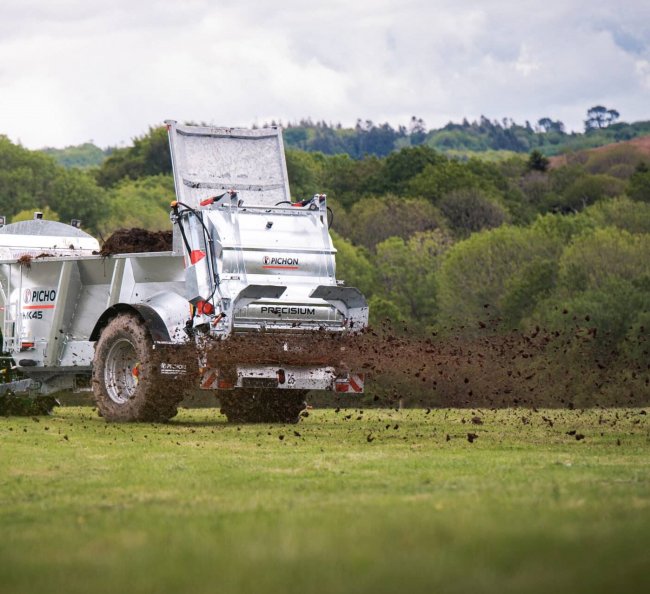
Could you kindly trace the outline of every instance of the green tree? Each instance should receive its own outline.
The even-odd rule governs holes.
[[[322,172],[324,156],[322,153],[309,153],[302,151],[290,149],[286,151],[286,162],[291,192],[294,200],[303,199],[323,191]]]
[[[422,172],[412,178],[409,184],[409,191],[411,195],[424,197],[436,204],[444,196],[458,190],[473,189],[483,189],[488,191],[494,187],[484,178],[474,173],[468,165],[455,160],[448,159],[439,163],[427,165]]]
[[[550,329],[574,332],[576,328],[587,327],[593,329],[587,334],[594,350],[617,348],[646,312],[650,311],[650,235],[643,233],[632,234],[626,231],[612,227],[594,229],[576,236],[563,252],[559,262],[556,288],[547,298],[538,302],[531,320]],[[583,351],[588,350],[588,343],[580,344]]]
[[[406,240],[416,232],[433,230],[444,226],[444,220],[437,208],[424,199],[401,199],[391,195],[387,195],[381,198],[364,198],[354,203],[345,219],[345,234],[353,241],[370,249],[374,249],[375,245],[390,237],[400,237]]]
[[[553,184],[551,175],[536,171],[530,171],[517,179],[516,182],[521,193],[520,207],[524,205],[534,213],[538,213],[546,210],[546,205],[549,201],[553,201],[553,196],[557,201],[557,195],[553,188]]]
[[[602,200],[584,210],[580,215],[593,222],[594,226],[602,227],[613,226],[627,231],[631,233],[650,233],[650,202],[646,203],[636,202],[625,197],[621,197],[610,200]]]
[[[623,194],[625,187],[624,181],[608,175],[598,174],[600,175],[584,175],[578,178],[559,196],[551,196],[547,202],[547,207],[551,210],[567,213],[568,212],[578,212],[582,210],[586,207],[599,201],[605,198],[611,198]]]
[[[375,157],[368,157],[358,161],[354,160],[347,155],[334,155],[323,160],[322,178],[323,184],[323,191],[335,199],[346,208],[351,206],[356,201],[365,196],[373,194],[375,195],[383,193],[384,186],[383,175],[383,161]]]
[[[148,133],[133,140],[133,147],[115,149],[102,165],[96,173],[97,182],[104,187],[112,187],[125,178],[135,179],[143,177],[161,174],[169,174],[172,170],[169,143],[166,127],[150,127]]]
[[[643,276],[650,276],[650,234],[632,234],[623,230],[609,227],[599,229],[577,236],[562,254],[559,267],[559,286],[569,293],[603,287],[612,277],[630,281]]]
[[[476,188],[459,190],[447,194],[440,202],[440,210],[447,220],[451,228],[461,237],[466,237],[476,231],[498,227],[508,221],[508,212],[495,201],[487,197],[483,191]]]
[[[556,286],[557,278],[558,264],[556,260],[535,258],[524,264],[507,279],[504,286],[505,291],[501,300],[501,308],[506,325],[513,328],[519,326],[523,320],[533,313],[538,302],[550,295]]]
[[[421,145],[425,141],[427,133],[426,125],[423,119],[412,115],[408,128],[409,139],[412,145]]]
[[[582,328],[584,337],[591,337],[592,340],[574,344],[574,348],[579,348],[583,355],[591,351],[595,354],[601,352],[610,356],[613,348],[619,347],[624,339],[634,327],[635,322],[641,319],[650,308],[650,293],[640,288],[638,279],[634,281],[609,276],[601,285],[567,295],[561,293],[547,300],[540,302],[533,317],[535,322],[552,331],[576,332],[576,328]]]
[[[438,152],[427,146],[421,145],[414,147],[408,147],[392,153],[385,159],[384,166],[384,173],[387,183],[387,189],[399,195],[403,195],[406,191],[408,186],[408,181],[423,171],[427,165],[434,165],[445,160]]]
[[[530,153],[528,161],[527,166],[530,171],[535,171],[546,172],[549,167],[550,162],[548,158],[543,155],[539,150],[535,149]]]
[[[19,212],[39,210],[44,211],[48,208],[56,213],[62,222],[68,222],[73,218],[82,219],[84,226],[92,232],[96,231],[102,219],[107,216],[106,199],[104,190],[98,187],[91,175],[79,170],[67,170],[57,165],[52,158],[38,151],[30,151],[12,143],[6,137],[0,136],[0,213],[11,218]]]
[[[85,169],[100,166],[112,150],[104,151],[90,142],[75,146],[68,146],[63,149],[53,148],[48,148],[42,149],[42,152],[54,158],[59,165],[68,168],[80,168]]]
[[[555,121],[547,117],[545,117],[538,120],[537,125],[542,129],[544,133],[555,132],[560,133],[564,133],[565,129],[564,123],[559,120]]]
[[[593,218],[583,214],[576,216],[566,216],[555,213],[547,213],[543,215],[539,215],[529,229],[536,241],[549,242],[557,248],[553,255],[559,255],[562,248],[569,244],[573,239],[581,235],[591,233],[597,226],[596,222]]]
[[[380,295],[399,308],[404,319],[433,324],[437,316],[437,271],[440,267],[443,255],[448,251],[452,244],[450,237],[440,230],[415,233],[407,242],[398,237],[392,237],[377,245],[375,260],[380,278]]]
[[[105,189],[97,186],[93,177],[83,171],[71,169],[62,171],[56,176],[51,185],[47,203],[52,209],[58,213],[61,221],[67,223],[72,219],[81,219],[83,224],[91,233],[97,231],[103,220],[107,218],[108,203]]]
[[[52,158],[38,152],[33,152],[11,142],[6,136],[0,135],[0,214],[10,217],[22,210],[43,208],[47,202],[52,181],[61,171]]]
[[[334,245],[337,250],[336,261],[337,270],[336,273],[337,278],[346,281],[346,285],[357,287],[368,299],[376,291],[377,285],[376,270],[371,262],[368,253],[362,248],[356,247],[350,242],[335,232],[331,232],[332,238]]]
[[[564,245],[559,235],[542,228],[520,228],[509,226],[503,226],[496,229],[473,234],[467,239],[454,245],[444,259],[439,275],[439,301],[441,321],[455,325],[478,322],[488,314],[496,318],[504,317],[503,300],[512,289],[513,277],[520,274],[523,268],[536,260],[554,260],[561,252]]]
[[[630,178],[626,190],[628,195],[631,199],[636,201],[650,203],[650,167],[644,162],[640,162],[632,176]]]
[[[125,179],[109,191],[108,214],[107,220],[102,225],[102,232],[108,234],[118,228],[140,227],[149,230],[162,230],[169,229],[171,225],[169,218],[170,203],[175,197],[173,178],[169,175],[159,175],[141,178],[137,180]]]
[[[587,113],[587,119],[585,122],[585,130],[587,131],[604,128],[615,122],[620,116],[619,112],[614,109],[607,109],[605,106],[597,105],[590,108]]]
[[[378,295],[374,295],[369,299],[370,325],[375,328],[380,328],[383,324],[387,322],[394,328],[396,323],[403,322],[408,322],[405,312],[397,305],[385,297]]]

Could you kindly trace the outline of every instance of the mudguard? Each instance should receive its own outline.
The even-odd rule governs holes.
[[[189,316],[189,305],[186,299],[173,292],[163,292],[155,295],[143,302],[131,304],[119,303],[106,310],[99,319],[89,339],[94,341],[98,339],[102,329],[110,319],[117,314],[130,311],[135,313],[146,323],[154,343],[183,343],[187,341],[188,337],[185,331],[185,324]]]

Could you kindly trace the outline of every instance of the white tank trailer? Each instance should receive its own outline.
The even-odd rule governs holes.
[[[364,375],[325,363],[308,362],[304,337],[310,330],[347,337],[367,327],[368,303],[357,289],[344,286],[335,276],[335,252],[328,228],[328,211],[324,194],[292,204],[280,128],[246,129],[189,126],[167,121],[177,200],[170,205],[174,247],[168,252],[98,255],[99,242],[76,226],[38,219],[0,227],[0,297],[3,349],[26,379],[2,384],[0,390],[46,395],[90,383],[100,414],[108,421],[161,421],[172,417],[190,382],[196,387],[215,391],[230,422],[297,422],[308,390],[326,390],[354,394],[363,392]],[[296,353],[289,364],[278,367],[277,360],[229,363],[224,369],[197,356],[196,368],[177,354],[189,347],[236,335],[275,337],[284,343],[283,350]]]

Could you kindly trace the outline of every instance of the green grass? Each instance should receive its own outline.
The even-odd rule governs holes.
[[[186,410],[169,425],[108,425],[88,408],[59,408],[51,418],[0,418],[0,592],[131,593],[398,592],[608,592],[647,591],[650,586],[650,421],[639,410],[579,411],[366,411],[313,411],[299,426],[229,426],[214,409]],[[586,436],[580,442],[566,432],[573,430]],[[481,416],[484,424],[471,424],[473,414]],[[472,444],[467,441],[467,432],[480,435]]]

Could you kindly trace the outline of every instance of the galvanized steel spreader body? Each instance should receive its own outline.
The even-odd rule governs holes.
[[[99,257],[97,240],[73,226],[38,219],[0,228],[0,308],[4,349],[28,379],[6,385],[1,389],[27,389],[44,394],[74,387],[79,377],[88,376],[95,362],[95,345],[108,321],[119,313],[132,312],[146,325],[154,344],[172,347],[190,342],[199,336],[225,339],[236,333],[275,332],[283,336],[291,349],[291,338],[311,330],[341,334],[358,332],[368,324],[367,301],[357,289],[343,286],[335,277],[335,251],[329,234],[326,198],[322,194],[301,202],[291,202],[280,128],[246,129],[188,126],[167,120],[177,200],[172,204],[173,248],[170,252],[123,254]],[[339,392],[363,392],[363,375],[325,365],[301,365],[299,355],[296,363],[278,370],[277,363],[240,363],[225,376],[218,364],[201,368],[196,387],[215,390],[235,390],[260,384],[278,390],[335,390]],[[176,365],[162,363],[160,373],[180,371]]]

